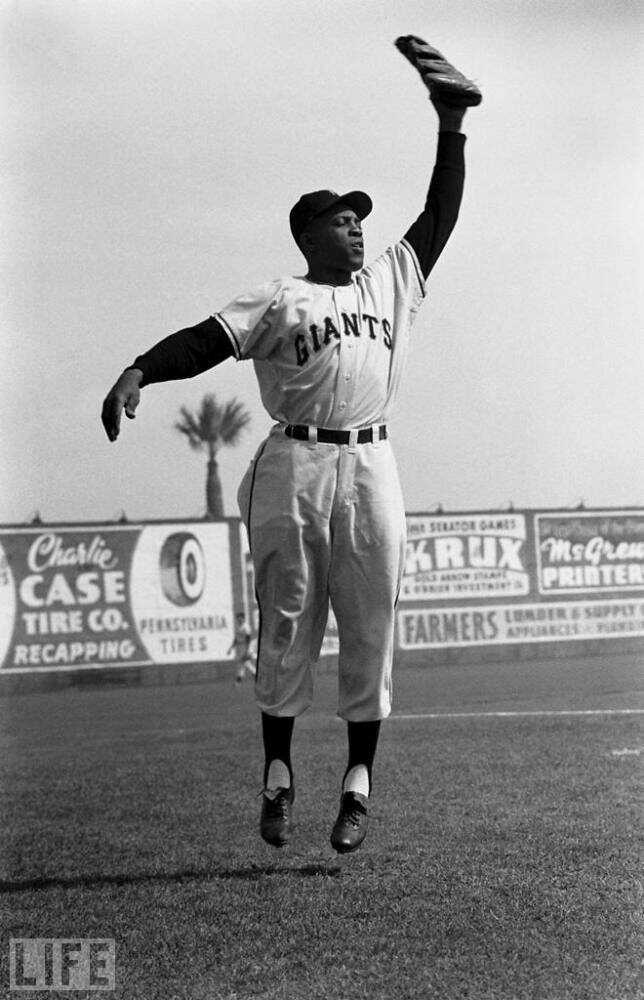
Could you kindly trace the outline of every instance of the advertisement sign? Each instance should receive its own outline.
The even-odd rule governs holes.
[[[408,514],[406,561],[400,596],[400,601],[408,601],[519,596],[528,595],[530,583],[526,560],[526,524],[523,514],[499,514],[433,515]]]
[[[147,661],[148,656],[134,626],[128,585],[134,544],[139,534],[138,529],[43,529],[0,533],[2,552],[0,574],[0,624],[5,667],[23,668],[80,666],[92,663]]]
[[[537,558],[538,589],[541,594],[583,593],[635,591],[644,589],[644,514],[638,512],[598,511],[593,512],[535,514],[535,542]]]
[[[226,660],[231,641],[234,616],[231,584],[228,527],[226,523],[197,523],[186,525],[149,525],[142,530],[134,553],[132,567],[132,600],[133,614],[139,634],[151,659],[156,663],[175,663]]]
[[[188,525],[53,527],[0,530],[0,663],[4,669],[65,669],[87,666],[188,662],[224,659],[232,637],[232,598],[227,524],[197,523]]]
[[[230,662],[236,612],[244,610],[256,652],[259,622],[253,566],[242,522],[191,521],[138,524],[86,524],[0,528],[0,672],[56,671],[138,665]],[[519,511],[407,515],[407,547],[397,613],[397,651],[644,637],[644,510]],[[337,656],[339,647],[338,625],[330,608],[321,656]]]
[[[528,643],[644,636],[644,600],[629,600],[582,601],[574,602],[443,607],[430,609],[426,607],[407,610],[398,612],[398,645],[402,650],[479,646],[493,644]]]

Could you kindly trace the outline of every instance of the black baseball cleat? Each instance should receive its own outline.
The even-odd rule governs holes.
[[[332,847],[339,853],[348,853],[357,849],[365,838],[368,826],[367,797],[359,793],[350,791],[342,794],[339,813],[333,828],[330,839]]]
[[[269,791],[265,789],[262,795],[262,806],[260,822],[260,829],[261,837],[268,843],[276,847],[283,847],[288,843],[292,827],[292,806],[295,796],[293,783],[289,788],[281,788]]]

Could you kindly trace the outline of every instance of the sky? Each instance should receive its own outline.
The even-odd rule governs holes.
[[[109,443],[100,423],[101,401],[123,368],[164,335],[204,319],[242,292],[279,275],[304,273],[304,262],[288,230],[288,211],[301,193],[323,187],[368,190],[376,207],[365,224],[367,260],[398,239],[422,208],[434,159],[437,119],[420,79],[392,45],[398,34],[417,34],[434,44],[483,89],[483,104],[466,115],[466,184],[459,222],[428,283],[428,297],[416,320],[405,381],[390,429],[408,511],[574,506],[644,505],[642,207],[643,17],[635,3],[591,0],[327,0],[321,5],[305,0],[1,0],[1,122],[0,523],[25,522],[38,510],[45,521],[95,520],[202,517],[206,462],[173,428],[180,406],[196,407],[205,392],[244,401],[253,419],[237,447],[219,453],[227,514],[236,515],[236,486],[269,427],[250,363],[230,361],[196,378],[145,388],[136,419],[125,422],[118,442]]]

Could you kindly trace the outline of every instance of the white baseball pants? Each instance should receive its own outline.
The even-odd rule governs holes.
[[[318,659],[331,602],[338,623],[339,643],[338,715],[351,722],[383,719],[391,712],[391,676],[394,640],[394,613],[404,565],[406,535],[404,507],[394,456],[388,439],[350,446],[289,439],[277,425],[257,452],[237,492],[241,515],[248,532],[260,612],[256,685],[256,695],[261,710],[276,716],[298,716],[310,705],[313,695],[313,667]]]

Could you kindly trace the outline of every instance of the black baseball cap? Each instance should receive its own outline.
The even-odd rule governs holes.
[[[330,209],[337,204],[346,204],[355,211],[356,215],[362,220],[372,212],[373,204],[371,198],[365,193],[361,191],[352,191],[341,195],[331,190],[322,190],[302,195],[298,201],[291,209],[289,219],[292,234],[298,246],[301,235],[312,220]]]

